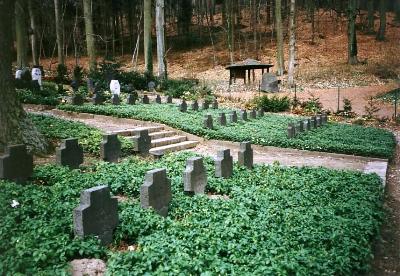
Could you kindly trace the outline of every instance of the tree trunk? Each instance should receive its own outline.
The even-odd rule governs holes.
[[[39,56],[37,46],[37,36],[36,21],[34,8],[32,2],[34,0],[28,0],[28,5],[30,20],[30,26],[32,31],[31,38],[32,62],[33,61],[33,66],[38,66],[39,64]]]
[[[226,3],[227,6],[225,7],[226,11],[227,29],[227,38],[228,42],[229,56],[231,64],[234,62],[234,23],[233,4],[233,0],[228,0]]]
[[[16,36],[17,58],[17,66],[21,68],[27,67],[28,65],[27,57],[28,43],[28,35],[26,23],[25,18],[25,10],[24,12],[25,5],[25,1],[23,0],[17,0],[15,3],[15,10]]]
[[[275,22],[277,41],[277,75],[279,76],[283,75],[284,71],[284,59],[283,40],[283,34],[282,17],[281,12],[282,14],[282,9],[281,0],[276,0],[275,3]]]
[[[367,32],[369,33],[373,33],[374,31],[374,0],[368,0],[367,6],[368,10],[368,19]]]
[[[380,21],[380,25],[376,38],[376,40],[380,41],[384,41],[385,40],[386,24],[386,13],[387,5],[386,0],[380,0],[379,5]]]
[[[5,146],[12,144],[26,143],[30,149],[35,149],[39,151],[45,151],[46,144],[43,138],[37,131],[30,121],[28,120],[20,102],[19,101],[15,92],[13,75],[12,74],[12,17],[14,10],[14,1],[10,0],[2,0],[0,3],[0,60],[1,60],[0,65],[0,151],[4,150]]]
[[[87,46],[87,51],[89,59],[89,68],[92,72],[96,70],[96,57],[95,40],[93,24],[92,9],[92,0],[83,0],[84,17],[85,21],[86,42]]]
[[[358,59],[357,56],[358,52],[357,45],[356,30],[355,26],[356,16],[356,0],[349,0],[348,19],[348,64],[353,65],[358,63]]]
[[[143,6],[144,12],[144,51],[145,67],[145,71],[146,75],[151,76],[153,76],[153,65],[152,44],[152,36],[151,38],[152,32],[152,0],[144,0],[144,8]]]
[[[58,59],[58,63],[64,65],[65,61],[64,63],[63,43],[63,31],[61,15],[60,3],[59,1],[61,0],[54,0],[55,14],[55,19],[56,33],[57,41]]]
[[[291,0],[290,4],[289,25],[290,36],[289,41],[289,53],[288,74],[288,86],[293,88],[294,84],[294,74],[295,68],[296,48],[295,50],[296,42],[296,7],[295,0]]]
[[[166,79],[167,77],[167,71],[165,57],[165,36],[164,31],[165,25],[164,14],[165,10],[164,9],[165,5],[164,0],[156,0],[156,22],[157,44],[157,48],[158,70],[158,76],[162,79]]]
[[[394,3],[395,7],[395,21],[399,23],[400,23],[400,0],[396,0],[395,5]]]

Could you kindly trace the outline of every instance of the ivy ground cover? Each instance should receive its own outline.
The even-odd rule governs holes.
[[[383,217],[382,206],[383,191],[379,177],[355,172],[337,171],[320,168],[285,168],[278,166],[257,166],[252,171],[235,165],[233,178],[226,180],[213,177],[214,169],[212,160],[206,159],[208,178],[207,193],[227,195],[230,199],[211,199],[205,195],[191,197],[183,193],[182,173],[189,153],[164,156],[160,161],[149,161],[133,157],[118,164],[99,163],[95,165],[72,171],[65,168],[51,165],[37,167],[30,182],[23,185],[0,181],[0,275],[33,274],[49,275],[64,274],[70,261],[77,258],[102,258],[106,262],[109,275],[168,275],[192,275],[196,274],[209,275],[235,274],[240,275],[348,275],[368,271],[371,253],[371,242],[375,236]],[[119,203],[120,223],[114,234],[112,247],[102,247],[94,238],[78,239],[73,236],[72,211],[78,204],[81,190],[102,184],[109,185],[113,194],[125,196],[126,200]],[[138,197],[147,170],[165,167],[172,182],[173,197],[168,216],[164,219],[151,210],[141,209]],[[122,245],[134,245],[135,251],[124,251]]]
[[[175,128],[197,135],[212,139],[235,141],[250,141],[255,144],[308,150],[350,154],[392,159],[395,147],[395,140],[393,134],[385,130],[368,127],[335,123],[330,123],[318,129],[303,133],[292,139],[287,139],[287,123],[299,121],[299,117],[271,114],[256,119],[227,126],[219,126],[216,120],[219,112],[231,112],[232,110],[225,109],[200,111],[189,111],[185,113],[180,112],[175,104],[125,105],[116,106],[110,105],[98,105],[86,104],[82,106],[64,105],[58,107],[62,110],[106,115],[124,118],[131,118],[148,121],[163,123]],[[203,129],[203,119],[205,114],[212,114],[214,119],[214,129]]]

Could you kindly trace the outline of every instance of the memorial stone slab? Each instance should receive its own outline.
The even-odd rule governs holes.
[[[256,109],[252,109],[252,111],[250,113],[250,118],[252,119],[256,119],[257,117],[257,113]]]
[[[32,175],[33,171],[33,156],[27,153],[26,146],[22,144],[16,145],[10,145],[5,148],[5,153],[0,156],[0,179],[10,180],[16,182],[24,182]]]
[[[142,99],[142,103],[145,104],[149,104],[150,103],[149,99],[147,95],[144,95]]]
[[[127,104],[130,105],[135,105],[137,100],[138,100],[138,96],[136,91],[135,93],[132,93],[128,95],[127,100]]]
[[[209,109],[209,102],[206,100],[205,99],[202,103],[202,110],[204,110]]]
[[[74,138],[71,138],[63,140],[61,145],[56,151],[56,163],[59,165],[63,166],[67,166],[71,169],[77,169],[83,162],[84,155],[83,154],[83,148],[79,145],[78,141],[79,140]]]
[[[100,151],[101,159],[108,162],[118,162],[121,152],[121,144],[118,138],[117,134],[105,134],[107,135],[103,135],[103,140],[101,143],[100,147]]]
[[[279,81],[275,75],[270,73],[265,73],[262,75],[261,88],[260,86],[261,91],[266,92],[279,92]]]
[[[146,155],[148,154],[151,147],[151,138],[147,129],[143,129],[143,130],[138,131],[134,134],[136,134],[132,139],[134,146],[134,151],[144,155]]]
[[[251,147],[251,143],[249,142],[243,142],[241,143],[240,144],[240,149],[238,153],[238,163],[242,166],[244,166],[248,168],[248,169],[252,169],[253,167],[253,151]]]
[[[212,115],[208,114],[204,116],[203,125],[204,128],[213,129],[213,120]]]
[[[230,149],[225,149],[217,152],[217,156],[215,160],[215,173],[216,177],[226,178],[230,178],[232,176],[233,172],[233,159],[230,153]]]
[[[40,86],[42,86],[42,72],[40,68],[36,67],[34,68],[32,68],[31,76],[32,80],[37,80]]]
[[[167,98],[167,103],[169,104],[173,102],[173,100],[172,96],[168,95]]]
[[[222,126],[226,126],[227,124],[226,116],[224,112],[220,112],[222,113],[219,113],[218,120],[219,124]]]
[[[172,198],[171,185],[170,181],[167,177],[166,169],[156,169],[147,172],[145,176],[145,180],[143,185],[141,186],[140,195],[140,201],[142,208],[148,208],[152,207],[159,215],[163,216],[167,216],[168,212],[169,205]]]
[[[118,94],[113,94],[111,98],[112,104],[115,105],[120,105],[120,99]]]
[[[196,100],[194,101],[193,101],[191,105],[191,109],[194,111],[198,111],[199,110],[199,106],[197,100]]]
[[[189,193],[200,194],[204,194],[207,183],[207,173],[205,167],[203,163],[203,157],[194,157],[189,159],[188,159],[186,163],[186,167],[183,175],[184,191]]]
[[[287,137],[290,138],[294,138],[295,136],[295,129],[293,125],[294,124],[289,124],[287,130]]]
[[[161,97],[162,96],[158,95],[156,97],[156,101],[155,99],[156,103],[161,104]]]
[[[180,104],[179,108],[181,112],[187,112],[187,104],[185,100],[182,100],[181,104]]]
[[[102,244],[106,245],[111,243],[113,239],[113,231],[117,226],[119,221],[118,214],[118,203],[116,198],[110,196],[110,191],[109,187],[104,185],[81,191],[80,202],[79,206],[74,209],[73,214],[74,229],[75,235],[82,238],[91,235],[98,237]]]
[[[110,85],[110,90],[113,95],[120,95],[121,91],[121,87],[119,81],[117,80],[111,80]]]
[[[213,100],[212,107],[214,109],[218,109],[218,102],[216,98]]]
[[[247,121],[248,120],[247,111],[245,110],[241,110],[240,115],[240,119],[243,121]]]

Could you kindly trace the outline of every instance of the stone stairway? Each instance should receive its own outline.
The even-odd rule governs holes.
[[[163,126],[151,126],[147,127],[139,127],[135,128],[112,131],[112,133],[124,136],[128,139],[138,135],[139,131],[147,129],[151,138],[151,145],[150,154],[158,156],[162,155],[168,152],[172,152],[179,151],[196,147],[199,142],[192,140],[188,140],[187,136],[179,134],[175,131],[170,130],[166,130]]]

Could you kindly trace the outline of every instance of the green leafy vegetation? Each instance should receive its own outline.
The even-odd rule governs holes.
[[[258,97],[254,99],[254,104],[255,104],[257,108],[261,108],[266,111],[269,112],[279,112],[286,111],[290,109],[291,100],[286,96],[281,97],[274,95],[271,97],[264,95],[265,96]]]
[[[42,89],[17,89],[18,96],[21,102],[25,104],[36,104],[56,106],[60,103],[60,98],[61,100],[62,93],[60,94],[56,85],[52,83],[44,82]]]
[[[336,171],[320,168],[285,168],[278,166],[257,166],[251,171],[235,165],[233,179],[215,179],[212,159],[206,158],[208,176],[207,193],[227,195],[230,199],[211,199],[204,195],[190,197],[183,193],[182,173],[186,159],[193,154],[183,153],[177,155],[169,155],[154,163],[134,157],[117,164],[100,163],[80,170],[72,170],[51,165],[37,167],[31,182],[21,185],[0,180],[0,253],[0,274],[34,274],[51,275],[62,274],[71,260],[78,258],[101,258],[107,261],[107,271],[113,275],[143,275],[147,273],[158,274],[209,275],[213,274],[308,275],[342,275],[357,274],[368,271],[371,254],[371,243],[377,232],[383,217],[382,205],[383,191],[379,177],[374,174],[366,175],[358,172]],[[79,202],[80,191],[100,184],[109,185],[114,195],[123,195],[128,199],[119,203],[120,223],[114,235],[114,243],[111,248],[101,247],[97,241],[91,238],[82,239],[74,238],[72,224],[72,212]],[[165,167],[172,182],[173,197],[167,219],[150,210],[141,209],[138,197],[146,170]],[[122,245],[135,245],[136,251],[119,251]],[[10,207],[13,200],[18,201],[19,207]]]
[[[394,102],[396,98],[400,101],[400,87],[399,89],[395,89],[388,92],[375,97],[377,99],[382,100],[386,102]]]
[[[40,132],[47,138],[51,140],[60,140],[70,138],[78,138],[79,142],[82,146],[85,152],[92,154],[99,157],[100,151],[100,144],[102,140],[103,135],[101,131],[95,128],[89,127],[82,123],[58,118],[50,116],[40,115],[36,115],[30,114],[29,116],[32,120]],[[132,154],[132,142],[123,137],[119,137],[122,144],[122,151],[123,155],[128,155]]]
[[[233,111],[227,109],[209,110],[196,112],[190,111],[182,114],[174,104],[154,104],[146,105],[140,104],[132,106],[126,105],[115,106],[109,105],[96,106],[89,104],[81,106],[63,105],[58,108],[63,110],[106,115],[163,123],[190,133],[212,139],[236,141],[250,141],[255,144],[318,151],[341,153],[386,158],[392,158],[396,144],[393,134],[388,131],[380,129],[336,123],[330,123],[320,128],[300,134],[293,139],[287,139],[287,129],[288,123],[296,123],[300,117],[288,116],[267,113],[264,117],[223,127],[218,125],[216,120],[218,112],[229,112]],[[212,114],[215,121],[213,130],[203,128],[203,118],[205,114]]]

